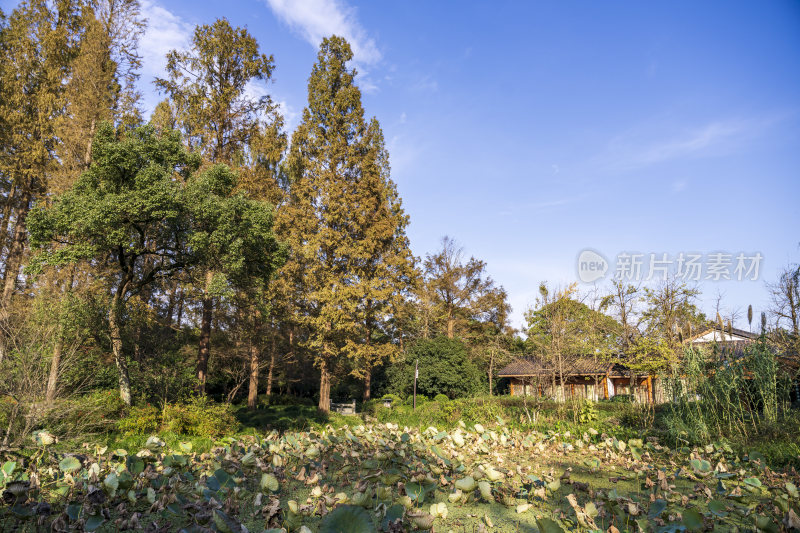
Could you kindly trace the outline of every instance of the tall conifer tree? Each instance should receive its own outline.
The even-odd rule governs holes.
[[[283,211],[284,220],[291,220],[287,237],[294,252],[284,273],[303,284],[299,306],[308,332],[307,345],[314,355],[320,374],[320,410],[327,411],[330,407],[331,379],[349,362],[354,374],[368,380],[373,366],[393,353],[391,338],[384,334],[387,321],[400,296],[406,289],[413,265],[405,233],[407,221],[394,186],[389,179],[388,157],[377,120],[366,123],[361,103],[361,93],[354,81],[355,71],[346,67],[353,54],[349,45],[342,37],[334,36],[323,40],[308,86],[308,106],[304,109],[302,121],[293,138],[289,163],[292,181],[289,199]]]

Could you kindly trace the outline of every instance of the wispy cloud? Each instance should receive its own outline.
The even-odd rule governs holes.
[[[648,126],[649,131],[632,131],[612,139],[603,158],[607,160],[608,166],[620,170],[628,170],[680,159],[703,157],[728,153],[743,141],[757,136],[781,118],[771,117],[758,117],[747,119],[730,119],[714,120],[703,125],[665,133],[652,131],[652,126]]]
[[[424,75],[415,82],[411,87],[413,90],[421,92],[434,92],[438,91],[438,81],[430,75]]]
[[[644,147],[637,158],[639,164],[647,165],[673,159],[701,154],[711,148],[719,146],[734,139],[749,130],[750,126],[749,121],[737,120],[733,121],[725,121],[713,122],[697,129],[687,131],[675,137],[659,142],[654,143]]]
[[[356,63],[367,64],[374,64],[381,60],[382,55],[375,42],[367,33],[357,20],[355,9],[347,5],[342,0],[266,0],[267,4],[280,19],[298,33],[313,46],[317,47],[323,38],[334,34],[346,38],[351,45]]]

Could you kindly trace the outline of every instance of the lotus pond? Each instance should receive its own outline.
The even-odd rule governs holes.
[[[500,420],[490,426],[461,424],[447,432],[433,427],[421,431],[388,423],[224,438],[208,451],[194,450],[190,441],[170,444],[151,436],[141,450],[88,445],[73,454],[56,451],[51,434],[38,433],[35,449],[24,455],[8,455],[0,460],[0,531],[113,531],[128,530],[244,533],[269,531],[310,532],[492,531],[517,532],[579,530],[676,532],[714,530],[786,531],[800,528],[800,499],[797,473],[773,472],[758,453],[736,454],[728,445],[711,443],[697,448],[668,449],[656,441],[620,440],[589,428],[584,434],[527,431],[509,427]]]

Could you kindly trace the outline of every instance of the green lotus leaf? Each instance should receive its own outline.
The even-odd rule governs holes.
[[[703,473],[710,472],[712,468],[710,463],[706,460],[693,459],[690,463],[693,469],[697,472],[701,472]]]
[[[98,529],[106,520],[100,515],[91,515],[86,521],[84,528],[85,531],[94,531]]]
[[[364,508],[352,505],[339,505],[322,520],[319,533],[373,533],[374,529],[371,516]]]
[[[71,521],[77,521],[81,515],[82,505],[77,503],[67,504],[65,511],[67,515]]]
[[[398,520],[402,520],[405,513],[405,509],[402,505],[398,504],[394,504],[386,509],[386,512],[383,519],[381,523],[381,531],[389,531],[392,524],[395,524]]]
[[[425,488],[421,483],[417,482],[410,482],[405,484],[405,489],[406,493],[411,499],[419,504],[423,502],[425,497]]]
[[[8,461],[4,463],[1,468],[0,466],[0,470],[5,478],[10,478],[15,470],[17,463],[12,461]]]
[[[118,477],[116,473],[112,472],[106,476],[103,482],[104,486],[112,497],[115,495],[119,487],[119,481]]]
[[[321,454],[320,453],[319,449],[315,446],[310,446],[305,450],[305,455],[309,458],[313,459],[319,456]]]
[[[75,472],[81,469],[81,462],[77,458],[72,456],[68,456],[63,458],[59,463],[59,467],[62,472],[68,473]]]
[[[660,499],[656,499],[650,506],[648,513],[648,518],[655,518],[660,517],[662,513],[666,510],[667,504],[666,500]]]
[[[777,533],[781,530],[774,521],[768,516],[760,515],[756,515],[754,520],[757,529],[766,533]]]
[[[690,531],[702,531],[704,527],[703,521],[703,517],[698,510],[694,509],[686,509],[682,514],[682,524]]]
[[[726,510],[726,504],[719,500],[711,500],[708,504],[708,509],[716,516],[723,518],[730,514]]]
[[[537,527],[541,533],[564,533],[564,529],[556,522],[549,518],[544,517],[536,520]]]
[[[145,446],[149,451],[153,452],[157,452],[165,446],[165,442],[161,440],[156,436],[151,436],[146,440]]]
[[[239,533],[241,530],[241,525],[236,521],[220,510],[213,510],[213,521],[220,533]]]

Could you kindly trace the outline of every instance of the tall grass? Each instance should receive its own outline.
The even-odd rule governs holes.
[[[757,433],[764,424],[775,424],[788,405],[790,381],[781,371],[774,353],[762,341],[746,347],[742,354],[732,355],[716,349],[709,352],[690,347],[685,350],[682,364],[674,369],[670,376],[665,377],[666,389],[672,400],[667,407],[665,422],[668,432],[676,441],[697,442],[723,437],[740,439]]]

